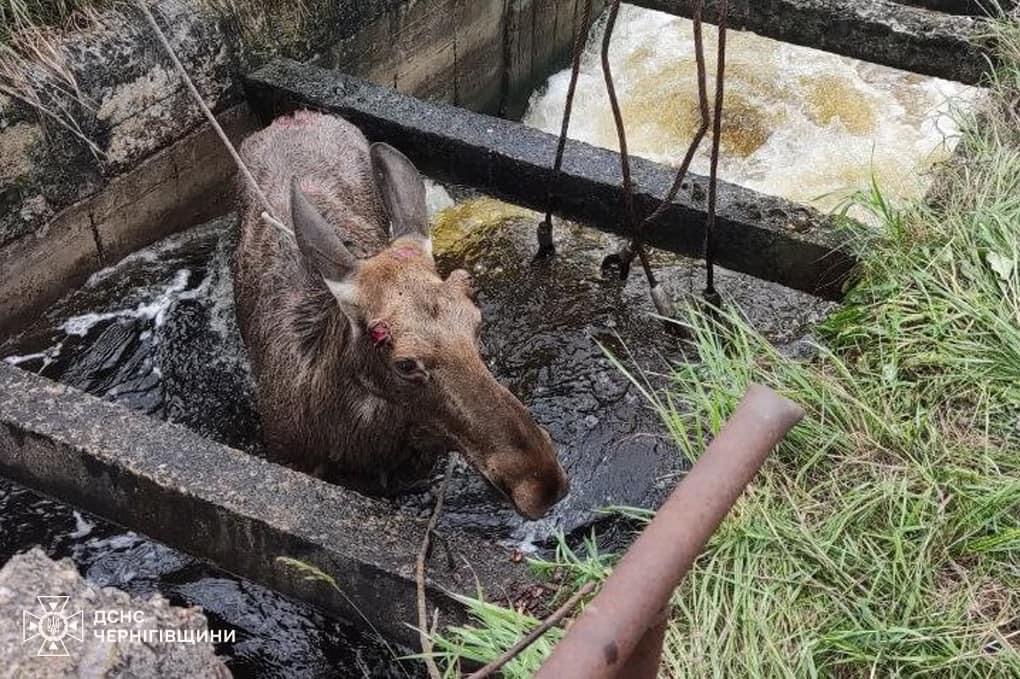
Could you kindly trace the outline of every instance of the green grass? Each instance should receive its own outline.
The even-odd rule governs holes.
[[[648,394],[684,454],[695,459],[732,411],[750,382],[764,383],[804,405],[808,415],[776,451],[715,536],[674,599],[664,658],[664,677],[1020,677],[1020,24],[1002,23],[995,35],[1002,60],[992,87],[994,102],[977,119],[966,122],[962,156],[945,168],[932,202],[899,211],[889,205],[875,185],[852,201],[875,212],[881,227],[856,232],[863,263],[860,278],[843,306],[819,327],[817,357],[804,363],[785,358],[734,312],[715,319],[692,306],[684,313],[701,361],[676,366],[668,389]],[[478,603],[474,628],[448,630],[439,644],[448,660],[459,656],[490,660],[533,622],[513,613]],[[581,556],[561,547],[555,558],[534,567],[568,581],[567,588],[607,575],[612,560],[593,551]],[[508,667],[507,677],[530,677],[553,641],[547,639],[542,649]]]

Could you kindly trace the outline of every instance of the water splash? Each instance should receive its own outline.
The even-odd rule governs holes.
[[[960,84],[912,74],[741,32],[730,32],[727,41],[727,78],[721,148],[720,177],[758,191],[830,209],[852,192],[867,187],[873,174],[889,197],[902,200],[922,197],[930,182],[929,171],[933,164],[950,156],[959,132],[951,114],[955,108],[972,106],[980,90]],[[678,165],[700,121],[691,21],[655,11],[623,5],[609,52],[632,153],[660,162]],[[570,132],[573,138],[604,147],[619,149],[604,85],[598,51],[604,27],[596,25],[582,63]],[[569,77],[566,71],[556,74],[533,96],[524,122],[558,135]],[[706,25],[705,34],[710,97],[714,96],[716,29]],[[695,173],[708,174],[708,139],[691,167]]]
[[[189,290],[188,284],[192,273],[187,269],[181,269],[176,272],[168,285],[148,301],[139,304],[135,307],[100,313],[88,313],[74,316],[63,322],[62,331],[68,335],[83,337],[93,328],[103,322],[118,319],[152,321],[155,327],[161,327],[165,321],[167,311],[180,299],[196,298],[208,279],[198,288]]]
[[[444,210],[453,206],[456,203],[444,186],[430,179],[426,178],[424,181],[426,190],[426,204],[429,216],[432,217]]]

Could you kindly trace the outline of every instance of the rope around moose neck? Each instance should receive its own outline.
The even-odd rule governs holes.
[[[272,214],[272,206],[211,111],[207,106],[152,15],[144,0],[137,0],[138,5],[187,87],[190,93],[230,154],[238,168],[264,208],[260,218],[293,238],[295,233]],[[453,458],[451,454],[421,546],[416,563],[417,604],[420,640],[423,656],[430,679],[441,679],[441,673],[432,655],[432,644],[428,632],[427,602],[425,587],[425,574],[431,538],[440,515],[453,466]],[[438,616],[438,609],[435,610],[434,621]]]

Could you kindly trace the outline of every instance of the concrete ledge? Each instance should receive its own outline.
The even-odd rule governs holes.
[[[980,16],[993,16],[997,13],[996,4],[1004,11],[1010,11],[1016,8],[1017,4],[1016,0],[899,0],[900,3],[922,7],[936,11],[954,14],[962,14]]]
[[[731,0],[729,25],[734,29],[750,31],[771,38],[918,73],[971,84],[979,83],[987,68],[988,52],[977,45],[978,38],[985,30],[985,21],[978,18],[945,14],[886,0]],[[687,17],[691,9],[689,0],[632,0],[635,5]],[[705,4],[705,19],[715,23],[719,0],[707,0]]]
[[[185,428],[157,421],[0,362],[0,475],[66,501],[242,576],[356,622],[364,617],[384,636],[415,647],[417,635],[408,625],[416,625],[414,563],[426,521],[397,513],[389,506],[207,440]],[[529,581],[525,566],[511,564],[507,551],[484,541],[452,534],[445,536],[453,563],[435,557],[430,567],[429,602],[442,611],[444,624],[463,620],[464,612],[451,593],[474,594],[477,583],[493,594],[512,593]],[[275,561],[279,555],[301,559],[334,576],[344,595],[323,584],[310,581]]]
[[[557,137],[515,122],[494,118],[445,105],[428,103],[355,78],[279,59],[248,77],[246,84],[252,109],[265,120],[296,107],[309,107],[339,113],[361,127],[370,139],[390,142],[409,155],[424,172],[442,179],[472,186],[524,206],[543,209],[551,190],[560,213],[618,235],[630,235],[622,219],[622,196],[618,153],[572,141],[567,146],[562,180],[557,181],[552,169]],[[843,284],[855,262],[836,233],[832,220],[812,209],[720,181],[717,229],[718,261],[722,266],[827,298],[839,299]],[[690,256],[701,256],[708,179],[692,174],[662,219],[646,231],[646,238],[653,246]],[[673,168],[635,157],[632,162],[636,207],[640,218],[652,212],[676,176]]]

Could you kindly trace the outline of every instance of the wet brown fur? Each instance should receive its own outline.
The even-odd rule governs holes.
[[[282,220],[291,223],[290,180],[297,176],[302,192],[359,260],[355,271],[343,283],[352,303],[340,304],[313,263],[301,253],[294,239],[259,219],[262,207],[250,190],[242,186],[242,229],[233,264],[238,319],[252,365],[267,451],[271,458],[297,468],[375,492],[392,490],[429,467],[437,453],[456,448],[526,515],[541,515],[566,492],[567,482],[546,432],[536,425],[523,405],[491,376],[479,354],[477,339],[482,316],[471,298],[470,276],[459,270],[443,281],[435,270],[426,231],[390,240],[387,206],[374,175],[369,145],[357,128],[336,117],[300,111],[249,137],[240,148],[242,157]],[[404,356],[419,361],[427,378],[408,381],[394,372],[394,362]],[[368,328],[381,320],[388,325],[391,340],[381,347],[373,344]]]

